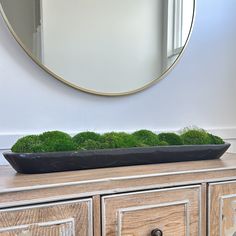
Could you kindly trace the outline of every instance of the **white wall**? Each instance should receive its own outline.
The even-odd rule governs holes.
[[[208,129],[213,129],[215,133],[220,134],[234,142],[236,135],[236,108],[235,104],[236,76],[235,56],[236,52],[236,0],[197,0],[197,15],[193,34],[187,49],[182,59],[172,72],[163,80],[154,86],[140,93],[131,96],[110,98],[95,96],[76,91],[52,78],[31,61],[14,41],[1,19],[0,24],[0,105],[1,109],[0,122],[0,149],[8,149],[18,135],[57,129],[72,132],[83,130],[105,131],[110,130],[133,130],[143,128],[155,130],[177,130],[182,127],[193,124]],[[2,158],[1,163],[5,163]]]

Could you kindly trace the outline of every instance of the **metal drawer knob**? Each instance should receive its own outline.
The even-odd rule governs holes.
[[[163,234],[161,230],[157,228],[157,229],[152,230],[151,235],[152,236],[163,236]]]

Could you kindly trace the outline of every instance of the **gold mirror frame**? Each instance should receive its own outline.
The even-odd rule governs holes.
[[[0,5],[0,11],[1,15],[7,26],[9,30],[17,42],[31,59],[39,66],[50,75],[52,76],[61,82],[73,88],[90,94],[104,96],[121,96],[130,95],[135,93],[140,92],[150,87],[166,77],[168,73],[172,70],[179,61],[183,55],[192,33],[196,15],[196,1],[198,0],[194,0],[193,7],[194,5],[193,14],[190,30],[187,39],[184,45],[182,50],[179,55],[171,66],[157,78],[152,80],[152,81],[137,89],[125,92],[119,93],[107,93],[99,92],[81,87],[73,84],[67,81],[53,72],[46,66],[41,63],[26,47],[22,42],[15,32],[10,23],[4,11],[1,2]]]

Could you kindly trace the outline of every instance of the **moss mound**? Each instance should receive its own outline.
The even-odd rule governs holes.
[[[13,146],[11,150],[14,152],[19,153],[27,153],[46,152],[70,151],[76,150],[76,146],[71,137],[71,136],[63,132],[59,131],[49,131],[39,135],[32,135],[26,136],[18,140]]]
[[[21,138],[12,146],[11,151],[17,153],[32,153],[41,152],[42,147],[42,143],[38,135],[30,135]]]
[[[140,130],[135,132],[131,135],[137,140],[141,143],[144,145],[142,146],[155,146],[159,144],[159,140],[158,135],[157,135],[154,133],[148,130]]]
[[[80,150],[91,150],[102,149],[102,144],[101,142],[89,139],[83,142],[83,143],[79,145],[77,149]]]
[[[193,129],[195,130],[189,130],[182,134],[181,137],[185,145],[200,145],[209,144],[211,143],[211,139],[206,131],[202,130],[197,130]]]
[[[84,132],[79,133],[72,138],[75,143],[79,146],[83,144],[85,141],[90,140],[97,141],[101,141],[101,135],[97,133],[88,131]]]
[[[31,135],[21,138],[13,145],[11,150],[16,153],[25,153],[48,152],[68,151],[83,150],[110,149],[121,148],[144,147],[152,146],[185,145],[223,144],[225,143],[220,137],[210,134],[203,130],[199,129],[185,129],[183,133],[180,136],[174,133],[161,133],[158,135],[148,130],[140,130],[130,134],[123,132],[111,132],[101,135],[94,132],[83,132],[76,135],[72,138],[69,134],[59,131],[52,131],[46,132],[40,135]]]
[[[210,144],[224,144],[225,143],[222,138],[219,137],[208,133],[208,135],[210,139]]]
[[[111,133],[106,133],[102,135],[103,141],[101,145],[101,148],[124,148],[137,147],[141,145],[142,145],[133,135],[125,133],[126,132],[109,132]]]
[[[169,143],[165,141],[160,141],[159,144],[159,146],[169,146]]]
[[[159,137],[159,141],[161,142],[165,142],[169,144],[170,145],[183,145],[183,141],[180,136],[174,133],[161,133],[157,136]]]
[[[42,143],[41,150],[43,152],[48,152],[67,151],[71,151],[76,150],[76,146],[71,137],[69,134],[59,131],[48,131],[50,132],[46,132],[40,135],[39,136],[40,139]]]

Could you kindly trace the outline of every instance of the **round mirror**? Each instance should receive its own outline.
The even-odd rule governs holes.
[[[133,93],[148,87],[162,78],[176,63],[181,55],[188,41],[192,29],[195,10],[195,0],[49,0],[0,0],[1,12],[9,28],[18,42],[29,55],[45,70],[56,78],[73,87],[91,93],[103,95],[123,95]]]

